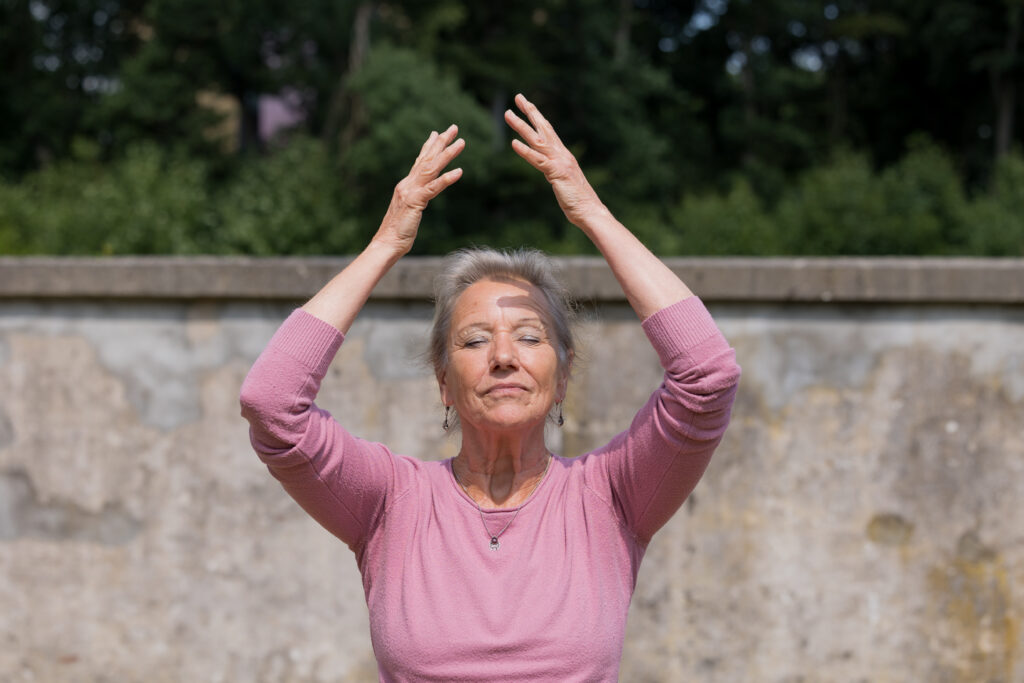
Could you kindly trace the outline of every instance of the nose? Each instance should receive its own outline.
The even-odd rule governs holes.
[[[494,369],[514,368],[517,364],[517,359],[515,347],[509,335],[504,334],[495,335],[492,347],[492,355],[491,362]]]

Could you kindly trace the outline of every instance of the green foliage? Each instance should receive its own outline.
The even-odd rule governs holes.
[[[787,253],[820,255],[841,254],[885,255],[938,253],[955,249],[961,242],[965,203],[960,181],[947,154],[925,139],[912,143],[910,152],[894,166],[879,174],[873,173],[864,154],[842,153],[828,165],[804,173],[797,186],[780,201],[777,214]]]
[[[666,249],[669,253],[707,255],[768,255],[781,252],[781,247],[773,220],[766,211],[763,203],[744,179],[738,179],[726,195],[710,194],[686,196],[670,214],[672,243]]]
[[[385,187],[387,197],[398,176],[410,166],[430,131],[442,131],[454,122],[460,126],[460,136],[467,140],[467,148],[457,161],[470,177],[486,174],[488,158],[494,151],[496,135],[488,113],[461,89],[453,77],[442,74],[434,64],[411,50],[386,45],[375,48],[364,66],[348,83],[350,90],[360,97],[366,122],[364,131],[344,153],[343,166],[353,180],[369,187]]]
[[[408,169],[429,132],[457,122],[468,147],[457,163],[466,171],[457,186],[430,204],[415,253],[441,253],[469,243],[534,246],[562,254],[594,251],[587,239],[565,221],[542,177],[510,151],[502,113],[520,90],[537,102],[578,158],[604,202],[654,250],[663,254],[1021,254],[1024,247],[1024,161],[1013,150],[1013,131],[1024,130],[1014,95],[1024,55],[1017,39],[1024,17],[1019,0],[996,2],[893,0],[882,10],[854,0],[774,0],[678,3],[584,0],[502,4],[444,0],[428,3],[153,0],[35,0],[0,3],[0,248],[4,253],[197,253],[305,254],[354,252],[374,233],[396,183]],[[260,138],[260,97],[284,94],[306,113],[302,123],[271,143]]]
[[[872,252],[877,235],[884,235],[886,215],[884,189],[872,172],[867,159],[863,154],[842,152],[828,165],[805,172],[795,187],[785,194],[779,202],[776,215],[785,250],[795,254],[808,254],[817,255],[851,253],[862,254]]]
[[[69,161],[49,167],[26,178],[22,183],[4,186],[0,192],[0,248],[15,253],[108,254],[186,253],[196,251],[195,235],[202,231],[208,221],[209,198],[207,193],[205,169],[200,162],[165,152],[152,144],[130,148],[124,158],[113,164],[103,165],[90,161]]]
[[[926,138],[912,138],[908,154],[880,176],[884,192],[886,218],[873,237],[869,253],[886,254],[924,254],[943,255],[962,251],[966,246],[965,212],[966,204],[963,187],[952,160],[946,152]]]
[[[206,251],[262,255],[299,254],[336,254],[356,252],[365,245],[364,234],[351,210],[353,199],[341,180],[337,166],[331,160],[323,143],[301,136],[273,155],[246,163],[216,196],[216,213],[221,230],[208,236],[203,247]]]
[[[908,153],[892,167],[874,173],[863,153],[841,152],[829,163],[803,173],[794,187],[789,188],[773,210],[765,206],[744,180],[738,180],[728,194],[688,194],[670,215],[675,241],[666,248],[669,253],[712,255],[842,255],[934,255],[967,254],[999,256],[1024,256],[1024,158],[1018,155],[1007,156],[998,164],[992,189],[968,200],[949,155],[929,140],[919,138],[912,141]]]
[[[964,224],[968,246],[963,252],[986,256],[1024,256],[1024,158],[1019,153],[1003,157],[996,166],[991,192],[981,196],[969,206]]]

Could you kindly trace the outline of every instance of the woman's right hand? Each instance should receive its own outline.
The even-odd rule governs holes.
[[[372,241],[377,244],[394,250],[401,255],[408,253],[415,239],[423,211],[429,202],[461,177],[462,169],[458,168],[442,173],[443,169],[465,148],[465,141],[461,138],[456,139],[458,128],[454,123],[442,133],[432,132],[424,144],[408,175],[397,184],[390,203],[381,225]]]
[[[397,261],[411,249],[417,233],[422,213],[430,201],[462,176],[462,169],[441,172],[465,147],[464,139],[455,139],[459,129],[453,125],[441,133],[433,132],[424,144],[407,177],[398,183],[387,211],[379,229],[367,247],[302,307],[306,312],[332,325],[345,334],[379,281]]]

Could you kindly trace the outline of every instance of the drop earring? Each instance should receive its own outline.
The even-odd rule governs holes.
[[[558,408],[558,414],[556,423],[561,428],[564,424],[564,419],[562,409],[562,403],[560,400],[557,404]]]
[[[442,427],[444,431],[448,431],[450,428],[449,415],[451,410],[450,406],[445,406],[445,415]]]

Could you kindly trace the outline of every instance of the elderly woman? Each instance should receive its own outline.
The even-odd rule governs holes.
[[[626,430],[605,446],[572,459],[550,453],[543,432],[550,415],[559,423],[574,353],[566,296],[539,252],[459,251],[439,280],[431,352],[448,428],[458,419],[462,442],[457,457],[442,462],[421,462],[351,435],[314,402],[320,383],[345,334],[379,279],[411,248],[426,204],[461,177],[461,169],[443,171],[465,146],[454,127],[428,137],[408,176],[398,184],[379,231],[359,256],[282,325],[252,369],[242,389],[242,404],[257,454],[306,512],[352,548],[362,576],[381,681],[604,681],[617,679],[628,607],[642,557],[654,533],[672,516],[699,480],[726,427],[739,375],[734,355],[701,302],[606,209],[551,126],[533,104],[519,94],[515,102],[527,120],[508,110],[505,121],[521,136],[511,147],[547,178],[566,217],[595,243],[623,288],[665,370],[664,380]]]

